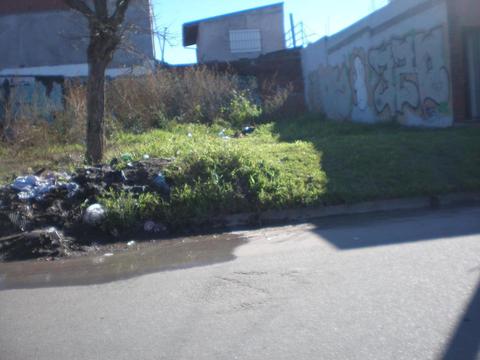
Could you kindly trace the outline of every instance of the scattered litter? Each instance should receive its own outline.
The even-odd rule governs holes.
[[[251,126],[247,126],[242,129],[242,134],[245,135],[253,133],[255,131],[255,127]]]
[[[13,225],[21,231],[26,231],[29,227],[29,221],[27,220],[27,216],[30,215],[31,211],[28,207],[27,209],[25,209],[24,213],[16,212],[11,212],[8,214],[8,218]]]
[[[110,257],[115,255],[112,253],[106,253],[102,256],[106,257]]]
[[[133,157],[132,154],[128,153],[125,153],[121,155],[121,157],[122,161],[127,162],[131,162],[133,161]]]
[[[193,137],[193,134],[189,132],[187,135],[190,139],[191,138]]]
[[[32,176],[19,177],[14,181],[12,185],[11,185],[13,189],[20,191],[24,191],[25,190],[33,187],[37,185],[38,178],[36,176],[30,175]]]
[[[46,193],[55,189],[54,182],[49,179],[43,179],[33,175],[29,175],[31,176],[19,177],[15,180],[11,186],[14,190],[18,191],[18,198],[22,200],[29,200],[35,198],[39,199]]]
[[[136,242],[134,241],[129,241],[127,244],[127,246],[131,247],[136,245]]]
[[[127,178],[123,170],[111,170],[113,171],[109,171],[104,174],[104,179],[103,179],[106,184],[109,185],[113,183],[123,183],[127,181]]]
[[[129,167],[117,168],[118,163],[127,164],[121,160],[114,160],[109,164],[93,166],[82,166],[71,172],[49,172],[44,169],[37,171],[32,170],[25,176],[19,177],[6,186],[0,186],[0,238],[11,236],[18,236],[19,242],[15,242],[15,248],[4,248],[13,258],[25,248],[19,244],[27,238],[26,245],[43,250],[33,253],[29,249],[27,253],[17,256],[44,257],[68,254],[66,250],[78,245],[73,241],[68,241],[69,237],[78,234],[82,236],[91,231],[108,231],[109,235],[120,236],[116,229],[105,228],[98,226],[104,223],[107,210],[94,202],[108,192],[126,192],[135,196],[147,192],[156,193],[168,200],[171,188],[163,174],[164,170],[175,159],[153,158],[148,155],[139,161],[129,161]],[[153,222],[149,232],[164,232],[165,226]],[[92,224],[91,228],[86,230],[84,224]],[[0,262],[3,257],[0,243]]]
[[[79,185],[73,182],[71,182],[66,184],[65,185],[65,186],[68,192],[68,195],[67,193],[68,198],[72,198],[73,197],[78,193],[79,189]]]
[[[112,228],[114,229],[110,229],[109,233],[114,237],[116,238],[119,237],[120,234],[117,228]]]
[[[83,218],[85,223],[86,223],[92,226],[96,226],[100,225],[105,218],[106,217],[106,213],[104,208],[99,204],[96,204],[89,206],[86,210]]]
[[[64,182],[69,181],[71,177],[64,173],[56,174],[52,173],[44,177],[36,176],[32,175],[19,177],[15,179],[11,186],[12,189],[18,192],[18,198],[25,201],[34,199],[39,201],[43,199],[45,195],[55,190],[67,189],[67,197],[74,197],[79,189],[78,184],[71,182]]]
[[[151,157],[147,154],[144,154],[143,157],[144,160],[149,160],[150,158]]]
[[[154,178],[153,182],[156,187],[160,190],[163,195],[165,195],[169,196],[170,194],[170,187],[167,182],[165,177],[161,172]]]
[[[154,223],[156,222],[150,221],[146,221],[144,225],[144,231],[147,232],[153,232],[154,229],[156,224]]]
[[[154,227],[154,232],[157,233],[165,232],[167,231],[167,227],[165,225],[161,224],[156,224],[155,229]]]
[[[167,230],[167,229],[163,224],[155,223],[154,221],[148,220],[150,221],[146,221],[144,225],[144,231],[150,233],[157,233],[166,232]]]
[[[52,241],[62,242],[63,241],[63,237],[58,230],[54,227],[51,227],[47,229],[46,232],[50,237]]]
[[[227,129],[224,129],[218,133],[218,136],[225,140],[231,139],[230,138],[230,136],[228,136],[225,134],[225,130]]]

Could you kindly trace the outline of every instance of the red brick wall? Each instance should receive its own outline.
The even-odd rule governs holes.
[[[290,88],[290,92],[283,107],[277,117],[303,114],[306,110],[303,76],[301,58],[301,54],[299,49],[287,49],[260,56],[255,59],[248,59],[229,62],[213,62],[200,65],[182,65],[169,67],[174,71],[181,72],[191,68],[201,67],[205,66],[216,71],[234,73],[241,76],[251,76],[256,78],[259,85],[259,95],[263,98],[272,94],[268,93],[269,89],[264,88],[261,84],[268,85]]]
[[[455,120],[461,122],[468,120],[468,74],[465,55],[464,40],[465,32],[470,29],[477,28],[480,30],[480,0],[447,0],[448,4],[449,18],[449,29],[452,85],[453,91],[453,108]]]
[[[28,12],[45,11],[61,9],[66,9],[66,6],[63,2],[63,0],[0,0],[0,15],[17,13]]]

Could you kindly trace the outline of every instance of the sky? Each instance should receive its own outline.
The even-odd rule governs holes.
[[[151,0],[155,19],[155,28],[160,32],[167,26],[171,44],[165,48],[165,61],[172,64],[196,63],[196,54],[194,46],[187,49],[182,46],[182,24],[188,22],[247,9],[279,2],[282,0],[179,0],[175,1],[169,0]],[[326,35],[332,35],[365,16],[386,4],[388,0],[285,0],[285,29],[289,29],[289,13],[293,14],[295,23],[303,22],[308,38],[312,42]],[[161,58],[159,46],[157,40],[156,57]]]

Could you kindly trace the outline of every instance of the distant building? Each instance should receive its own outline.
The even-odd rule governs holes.
[[[283,3],[271,5],[205,19],[183,24],[183,46],[197,45],[197,62],[204,63],[218,61],[232,61],[244,58],[255,58],[261,55],[285,49],[285,36]]]
[[[69,9],[62,0],[0,0],[0,75],[65,76],[83,76],[87,74],[86,48],[88,43],[88,29],[86,21],[82,15]],[[127,12],[126,21],[135,29],[128,37],[126,45],[131,51],[118,50],[115,56],[110,68],[119,68],[143,64],[154,59],[153,42],[149,0],[133,0]]]
[[[83,15],[69,9],[62,0],[0,0],[0,125],[5,114],[6,104],[11,104],[14,112],[23,105],[33,105],[44,110],[46,117],[54,111],[63,109],[63,100],[65,79],[86,77],[88,73],[86,50],[88,43],[88,24]],[[150,0],[132,0],[126,15],[125,21],[132,30],[127,37],[124,48],[117,51],[107,71],[107,76],[112,77],[120,75],[145,73],[154,60],[153,37],[151,22]],[[115,0],[108,0],[113,4]]]

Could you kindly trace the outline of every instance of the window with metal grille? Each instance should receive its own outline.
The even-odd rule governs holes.
[[[230,48],[232,53],[261,52],[261,35],[260,30],[256,29],[249,29],[247,30],[232,30],[229,32],[230,38]]]

